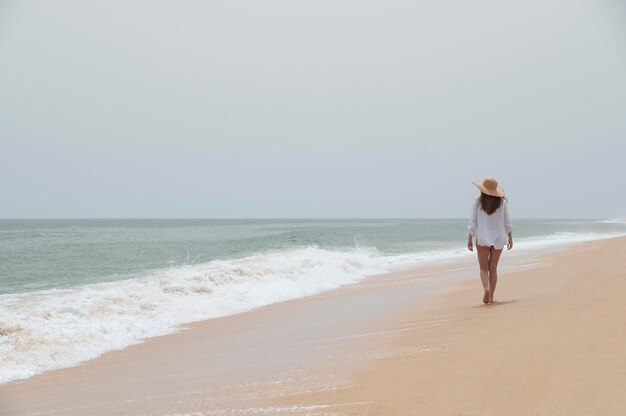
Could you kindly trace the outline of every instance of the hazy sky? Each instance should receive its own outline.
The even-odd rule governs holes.
[[[471,181],[495,175],[507,192],[513,217],[626,218],[626,3],[622,0],[578,0],[296,1],[4,1],[0,0],[0,217],[466,217],[477,191]]]

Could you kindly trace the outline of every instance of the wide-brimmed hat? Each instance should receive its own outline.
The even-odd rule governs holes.
[[[504,197],[505,193],[503,189],[498,186],[498,181],[491,177],[487,177],[481,182],[477,181],[472,183],[475,185],[484,193],[488,195],[499,197]]]

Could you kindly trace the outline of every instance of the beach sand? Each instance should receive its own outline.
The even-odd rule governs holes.
[[[243,414],[324,415],[626,415],[626,237],[580,244],[557,252],[519,255],[515,250],[503,255],[495,305],[483,305],[475,257],[366,279],[361,283],[320,295],[264,307],[250,312],[192,324],[187,330],[107,354],[76,367],[52,371],[0,387],[0,415],[236,415]]]

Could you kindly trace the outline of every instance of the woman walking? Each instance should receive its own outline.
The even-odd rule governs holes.
[[[472,209],[468,229],[469,233],[468,240],[468,249],[473,252],[473,238],[475,237],[481,280],[484,290],[483,303],[494,303],[494,294],[497,282],[497,267],[505,242],[509,251],[513,247],[512,230],[512,224],[504,191],[498,186],[498,182],[493,178],[487,177],[481,182],[473,182],[481,191],[480,197],[475,200]]]

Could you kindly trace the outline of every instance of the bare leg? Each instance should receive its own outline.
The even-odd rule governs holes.
[[[491,299],[489,288],[489,265],[490,249],[489,247],[477,245],[477,253],[480,270],[480,275],[482,284],[484,289],[484,293],[483,302],[488,303]]]
[[[496,249],[491,247],[489,251],[488,272],[489,270],[489,303],[494,303],[494,298],[493,298],[497,282],[497,266],[503,249]]]

